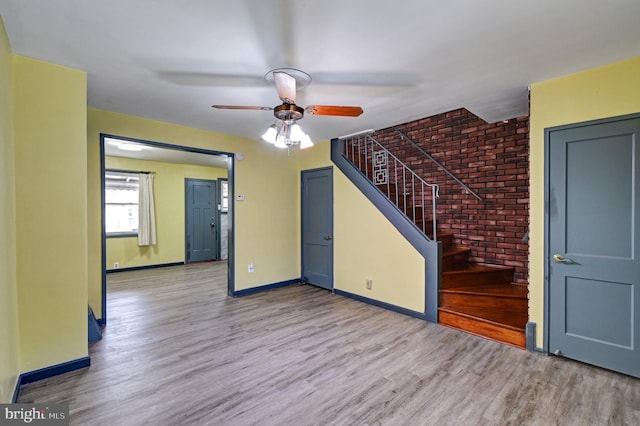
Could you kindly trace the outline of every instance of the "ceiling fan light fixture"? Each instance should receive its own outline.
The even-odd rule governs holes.
[[[287,148],[291,146],[292,142],[290,138],[291,134],[291,126],[286,122],[282,120],[280,128],[277,133],[276,140],[274,145],[279,148]]]
[[[312,147],[314,145],[309,136],[306,133],[300,142],[300,149],[304,149]]]
[[[297,143],[301,141],[306,135],[302,128],[299,124],[295,123],[294,124],[290,126],[290,139],[295,143]]]
[[[271,144],[275,144],[278,134],[278,130],[276,129],[276,125],[275,123],[270,126],[269,127],[262,136],[262,139],[266,142]]]
[[[279,148],[288,148],[299,145],[300,149],[304,149],[313,146],[313,143],[308,135],[304,131],[302,127],[294,120],[284,120],[275,123],[269,127],[262,137],[266,141]]]
[[[280,148],[286,148],[290,147],[286,144],[286,138],[280,135],[278,135],[274,144],[275,147]]]

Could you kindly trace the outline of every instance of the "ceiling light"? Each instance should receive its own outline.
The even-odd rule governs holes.
[[[294,143],[296,142],[300,142],[306,134],[304,132],[299,124],[296,123],[291,126],[290,137],[290,138]]]
[[[276,128],[276,124],[274,123],[268,128],[262,136],[262,139],[267,142],[271,144],[275,144],[276,140],[276,135],[277,137],[278,132]]]
[[[118,143],[117,146],[119,149],[129,151],[141,151],[145,148],[143,146],[138,144],[124,143]]]
[[[263,140],[279,148],[288,148],[299,144],[301,149],[307,148],[314,145],[311,140],[296,120],[279,120],[267,128],[265,132],[262,136]]]
[[[305,149],[313,146],[314,145],[310,138],[307,134],[305,134],[300,142],[300,149]]]

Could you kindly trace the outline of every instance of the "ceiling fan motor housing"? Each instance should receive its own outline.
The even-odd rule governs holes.
[[[304,109],[294,104],[284,103],[274,108],[274,116],[281,120],[297,120],[302,118],[304,114]]]

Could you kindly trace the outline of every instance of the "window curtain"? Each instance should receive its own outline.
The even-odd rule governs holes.
[[[156,231],[155,214],[153,188],[153,181],[154,175],[151,173],[141,173],[139,176],[139,218],[138,241],[138,246],[147,246],[156,244]]]

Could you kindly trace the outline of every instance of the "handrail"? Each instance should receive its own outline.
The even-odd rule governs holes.
[[[405,215],[410,216],[423,233],[427,234],[427,221],[424,212],[426,197],[425,190],[431,190],[432,220],[432,239],[437,242],[436,209],[436,199],[439,195],[439,185],[428,183],[382,145],[369,133],[340,137],[344,145],[344,150],[342,154],[361,170],[373,183],[379,189],[386,186],[386,195]],[[417,213],[416,206],[422,207],[422,217],[416,223]],[[417,201],[421,202],[416,205]]]
[[[469,193],[471,194],[480,201],[484,200],[451,172],[443,165],[434,158],[415,142],[405,134],[395,127],[392,128],[401,136],[399,137],[406,139],[410,143],[424,155],[433,162],[443,171],[452,178],[459,184]]]

